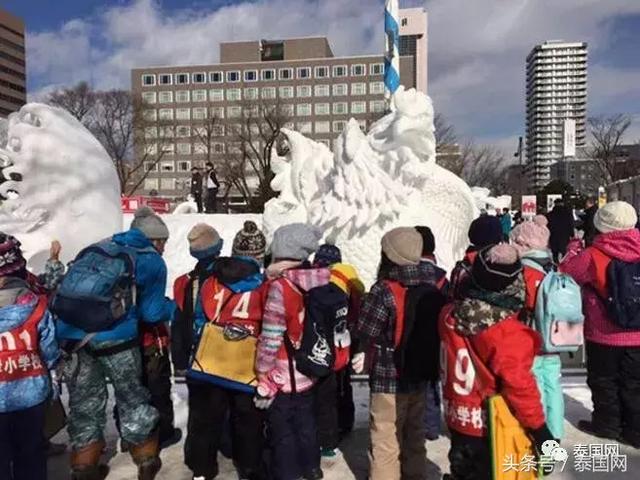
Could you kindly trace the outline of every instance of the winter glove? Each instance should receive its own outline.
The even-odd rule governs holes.
[[[256,407],[261,410],[265,410],[269,408],[273,402],[276,396],[269,396],[269,391],[261,385],[257,385],[256,394],[254,397],[254,403]]]
[[[353,357],[351,363],[354,373],[359,374],[363,372],[364,371],[365,359],[365,353],[363,352],[359,352],[361,353],[356,353]]]
[[[51,397],[54,401],[59,399],[61,394],[61,382],[58,375],[57,371],[54,369],[50,371],[51,387]]]

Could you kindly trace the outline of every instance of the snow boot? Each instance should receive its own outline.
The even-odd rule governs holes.
[[[159,441],[158,432],[156,431],[145,441],[137,445],[130,445],[130,451],[133,461],[138,467],[138,480],[154,480],[157,474],[161,470],[162,463],[159,457]]]
[[[105,443],[101,441],[99,442],[94,442],[80,449],[74,449],[71,453],[71,476],[72,480],[104,480],[109,472],[109,468],[105,465],[100,465],[99,463]]]

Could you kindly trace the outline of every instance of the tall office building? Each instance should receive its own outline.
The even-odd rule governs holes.
[[[25,30],[23,21],[8,12],[0,9],[0,117],[6,117],[11,113],[20,109],[26,102]]]
[[[526,151],[527,161],[526,170],[530,191],[536,191],[544,187],[551,179],[551,165],[566,158],[575,156],[576,148],[584,146],[586,134],[585,130],[587,93],[587,44],[582,42],[548,41],[534,47],[527,57],[526,64]]]
[[[344,129],[349,119],[354,118],[365,128],[385,112],[383,73],[384,65],[383,55],[335,56],[326,37],[279,40],[262,40],[220,43],[220,63],[211,65],[150,67],[132,69],[132,93],[146,103],[145,117],[149,125],[143,132],[150,138],[136,138],[136,144],[152,152],[161,150],[165,151],[157,165],[148,165],[151,172],[141,187],[144,193],[154,190],[166,197],[184,196],[188,191],[191,167],[203,165],[206,157],[211,156],[214,163],[222,161],[230,155],[241,155],[242,147],[234,136],[249,114],[254,116],[263,104],[278,104],[287,118],[287,126],[327,145]],[[408,88],[416,87],[426,93],[427,83],[427,17],[423,8],[400,10],[401,35],[400,66],[401,83]],[[213,115],[217,120],[210,139],[210,148],[202,145],[202,135],[194,135]],[[161,130],[166,133],[168,127],[172,138],[164,138],[154,146],[154,137]],[[380,45],[383,36],[381,26]]]

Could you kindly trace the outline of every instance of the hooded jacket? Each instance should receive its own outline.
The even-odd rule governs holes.
[[[59,352],[52,315],[45,309],[41,317],[32,319],[36,324],[37,339],[30,335],[25,342],[25,332],[29,330],[25,324],[38,305],[39,297],[32,292],[25,281],[14,278],[6,278],[5,283],[0,290],[0,414],[29,408],[44,402],[50,394],[50,383],[48,371],[54,367],[59,357]],[[24,347],[24,352],[11,355],[11,349]],[[45,369],[33,370],[41,365]],[[12,379],[2,379],[6,375]]]
[[[99,343],[128,341],[138,337],[138,322],[154,323],[169,322],[173,317],[176,304],[165,296],[167,277],[167,267],[160,254],[154,250],[152,242],[139,230],[134,228],[128,231],[114,235],[111,239],[117,244],[133,248],[137,251],[135,261],[135,278],[137,294],[136,304],[132,306],[124,318],[110,330],[98,333],[90,340],[90,345],[99,347]],[[59,318],[56,325],[58,340],[81,340],[88,334]]]
[[[560,265],[560,269],[571,276],[582,287],[583,309],[585,315],[584,334],[586,339],[599,344],[617,346],[640,346],[640,331],[630,331],[617,326],[609,316],[604,302],[598,293],[598,289],[606,291],[607,285],[601,285],[596,270],[596,266],[593,254],[596,248],[610,257],[628,262],[640,262],[640,232],[635,228],[630,230],[609,232],[596,236],[592,245],[583,251],[577,243],[573,243],[565,261]]]

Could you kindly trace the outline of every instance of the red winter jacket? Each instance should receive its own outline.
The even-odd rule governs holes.
[[[607,256],[628,262],[640,262],[640,232],[635,228],[630,230],[604,233],[595,237],[592,245],[584,250],[576,243],[572,244],[564,262],[560,266],[561,271],[568,274],[582,287],[583,305],[583,310],[585,314],[584,335],[587,340],[599,344],[615,346],[640,346],[640,331],[630,331],[617,326],[609,317],[604,303],[602,299],[607,292],[606,279],[606,265],[602,262],[596,262],[594,256],[594,249],[598,249]]]
[[[519,321],[516,314],[485,328],[475,335],[465,336],[456,330],[457,319],[454,314],[454,305],[450,304],[440,313],[439,328],[443,353],[441,365],[445,417],[449,428],[464,434],[479,437],[487,435],[485,400],[496,393],[502,394],[514,415],[524,428],[534,430],[542,427],[545,423],[545,417],[538,388],[532,370],[534,358],[541,346],[540,335]]]

